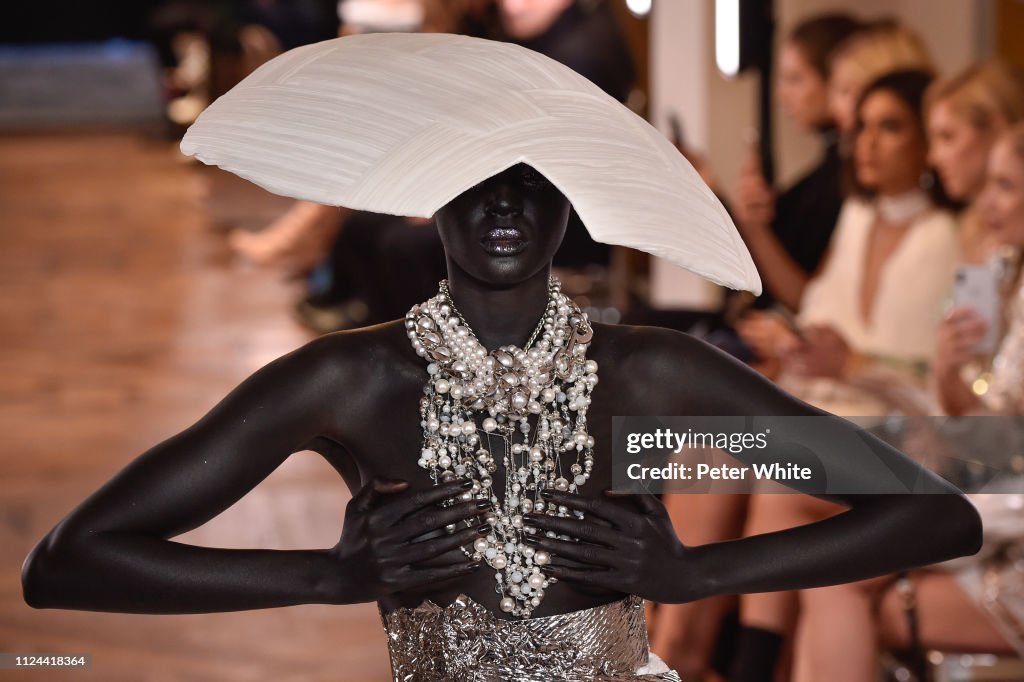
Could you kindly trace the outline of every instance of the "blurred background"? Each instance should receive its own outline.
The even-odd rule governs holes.
[[[7,3],[0,26],[0,267],[3,462],[6,484],[0,489],[3,651],[92,653],[91,670],[0,673],[6,679],[199,680],[384,680],[390,676],[377,605],[310,605],[240,613],[157,616],[30,609],[22,600],[20,564],[36,540],[137,455],[195,422],[250,373],[319,334],[392,320],[434,293],[444,273],[443,253],[433,222],[295,202],[180,154],[177,141],[202,110],[261,64],[288,49],[342,35],[380,31],[453,32],[522,44],[574,68],[662,131],[693,164],[730,211],[758,266],[766,292],[758,298],[724,289],[645,253],[595,243],[574,214],[554,266],[564,288],[597,322],[667,326],[699,335],[806,401],[845,417],[1024,415],[1024,77],[1024,2],[1015,0],[99,0]],[[1024,502],[1020,495],[975,495],[991,532],[980,555],[909,573],[831,588],[716,598],[684,605],[647,605],[651,648],[690,681],[1024,680]],[[309,451],[298,453],[224,514],[174,540],[206,546],[290,549],[334,546],[350,494],[332,467]],[[677,495],[664,498],[684,543],[701,544],[786,528],[834,515],[841,507],[795,495]],[[914,457],[954,437],[932,430],[905,435],[901,446]],[[998,470],[1023,475],[1024,447],[1004,446]],[[958,475],[984,476],[982,464]]]

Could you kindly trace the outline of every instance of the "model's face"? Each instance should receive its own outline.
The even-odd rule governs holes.
[[[465,191],[436,212],[434,216],[450,267],[456,266],[478,280],[501,285],[512,285],[526,280],[551,262],[563,239],[571,207],[569,200],[541,174],[525,163],[519,163]]]
[[[861,90],[865,86],[864,80],[856,67],[847,60],[840,58],[834,61],[831,71],[831,78],[829,84],[829,108],[839,130],[845,134],[851,133],[854,127],[856,102]]]
[[[960,200],[974,200],[985,185],[986,166],[995,137],[988,131],[984,131],[973,125],[962,115],[953,110],[948,102],[939,101],[931,107],[928,117],[929,139],[929,160],[939,175],[944,188],[951,197]]]
[[[514,39],[525,40],[533,38],[547,30],[562,13],[571,5],[574,0],[498,0],[498,4],[502,26],[507,33]]]
[[[1001,243],[1024,246],[1024,162],[1007,141],[996,143],[992,151],[987,170],[988,180],[981,200],[982,214],[987,225],[996,232]]]
[[[825,81],[818,72],[808,63],[801,48],[795,44],[786,42],[781,49],[779,79],[776,91],[783,109],[799,126],[808,129],[817,128],[826,124],[830,119],[828,92]]]
[[[923,135],[916,122],[912,111],[899,97],[887,90],[879,90],[868,95],[860,108],[856,133],[854,157],[857,179],[861,184],[882,194],[894,194],[908,191],[918,186],[921,175],[925,168],[927,149]]]

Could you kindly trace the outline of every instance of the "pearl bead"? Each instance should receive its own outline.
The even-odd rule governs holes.
[[[494,568],[499,569],[503,569],[507,564],[507,558],[503,555],[499,554],[492,559],[491,564]]]
[[[529,585],[533,588],[538,588],[542,586],[544,581],[544,576],[539,573],[534,573],[530,575],[528,581]]]
[[[547,551],[543,550],[537,550],[534,555],[533,558],[534,563],[540,565],[547,565],[550,561],[550,555]]]
[[[504,597],[500,602],[500,607],[503,612],[510,612],[515,608],[515,603],[513,599],[508,597]]]
[[[442,394],[449,392],[450,385],[448,381],[444,379],[438,379],[434,385],[435,391]]]
[[[474,541],[474,549],[478,552],[485,552],[488,548],[488,541],[484,538],[479,538]]]
[[[493,417],[489,417],[484,419],[482,425],[484,430],[489,433],[494,431],[497,427],[497,422]]]

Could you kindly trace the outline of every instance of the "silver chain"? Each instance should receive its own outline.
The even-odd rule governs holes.
[[[556,289],[556,280],[552,275],[549,279],[549,293],[548,302],[543,313],[540,318],[536,327],[523,348],[525,350],[529,350],[537,339],[543,328],[543,325],[552,302],[553,302]],[[453,313],[457,316],[462,324],[472,331],[472,328],[463,316],[458,310],[454,303],[449,291],[447,279],[442,279],[439,284],[440,291],[444,296]]]

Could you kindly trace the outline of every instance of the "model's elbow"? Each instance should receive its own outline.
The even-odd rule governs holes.
[[[34,608],[75,608],[72,604],[77,601],[75,597],[75,590],[80,588],[87,573],[85,567],[89,562],[85,561],[85,546],[79,542],[71,542],[66,532],[62,532],[59,527],[42,538],[32,549],[26,557],[22,565],[21,578],[23,597],[26,604]]]
[[[963,512],[965,529],[963,532],[963,541],[965,546],[962,556],[967,556],[976,554],[981,550],[983,542],[983,522],[980,513],[971,501],[965,496],[961,496],[964,508]]]
[[[52,560],[48,545],[48,538],[43,538],[32,549],[23,562],[21,572],[21,579],[23,598],[27,605],[39,609],[53,607],[52,570]]]
[[[939,523],[942,534],[944,555],[938,561],[976,554],[981,549],[983,540],[983,526],[982,519],[976,507],[964,494],[948,494],[946,495],[929,495],[939,507],[937,511],[933,506],[929,513],[930,524]]]

